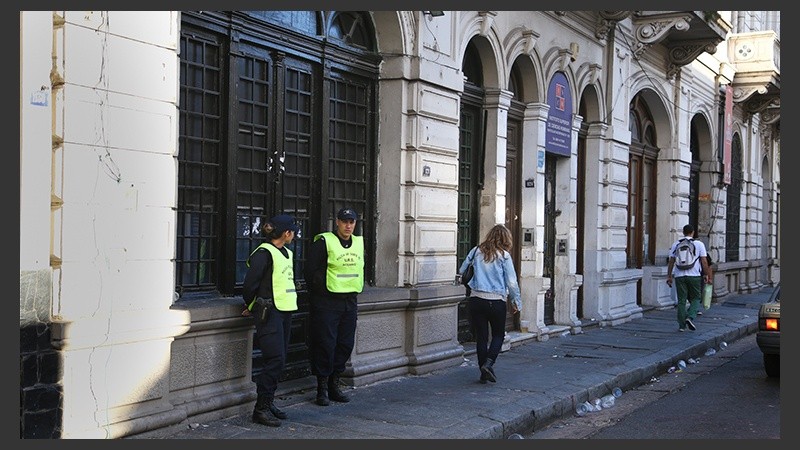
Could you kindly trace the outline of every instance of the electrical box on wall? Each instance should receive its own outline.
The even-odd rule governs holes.
[[[533,246],[535,239],[535,228],[522,228],[522,246]]]

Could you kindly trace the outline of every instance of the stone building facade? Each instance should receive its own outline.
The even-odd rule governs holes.
[[[20,438],[116,438],[162,431],[183,424],[250,410],[256,394],[251,378],[260,354],[253,346],[253,324],[241,316],[241,284],[246,256],[261,240],[259,222],[279,211],[294,215],[302,227],[293,249],[302,270],[305,245],[315,233],[328,229],[339,206],[356,208],[368,251],[367,288],[360,296],[357,341],[344,381],[354,386],[461,364],[471,348],[462,287],[453,283],[457,266],[493,224],[506,223],[515,237],[514,257],[522,289],[523,309],[507,320],[507,346],[579,332],[586,326],[614,326],[640,317],[643,310],[675,305],[665,281],[667,251],[685,223],[695,224],[715,263],[714,296],[750,291],[780,282],[780,12],[776,11],[20,11]],[[283,390],[311,387],[307,358],[307,298],[301,289]]]

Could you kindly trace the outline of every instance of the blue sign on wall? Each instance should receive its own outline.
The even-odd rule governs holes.
[[[557,72],[551,80],[548,88],[547,103],[550,107],[546,124],[545,151],[569,157],[571,153],[572,119],[572,101],[569,83],[563,72]]]

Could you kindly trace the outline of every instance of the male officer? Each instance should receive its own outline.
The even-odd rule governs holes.
[[[336,215],[336,231],[324,232],[315,236],[305,267],[305,279],[309,282],[310,294],[310,332],[312,337],[311,356],[311,371],[317,378],[317,390],[316,403],[321,406],[328,406],[331,400],[338,402],[350,402],[349,397],[342,392],[338,382],[354,347],[357,318],[357,296],[364,288],[364,237],[352,235],[359,215],[351,208],[341,208]]]

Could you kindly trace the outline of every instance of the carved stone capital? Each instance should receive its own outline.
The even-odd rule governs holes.
[[[759,96],[749,100],[745,105],[746,112],[753,114],[760,113],[770,108],[780,108],[780,97],[763,96]]]
[[[598,19],[596,24],[595,35],[597,39],[603,40],[607,38],[608,32],[615,27],[616,23],[626,18],[631,15],[632,11],[599,11]]]
[[[764,124],[772,125],[780,120],[780,108],[768,108],[761,112],[761,119]]]
[[[480,18],[480,36],[486,36],[491,28],[493,24],[494,19],[497,15],[497,12],[493,11],[479,11],[478,14]]]
[[[680,68],[696,59],[701,53],[706,52],[713,54],[716,50],[716,45],[720,42],[704,41],[696,41],[694,42],[683,42],[679,45],[672,46],[669,50],[668,55],[669,66],[666,74],[668,79],[672,79]]]
[[[533,53],[536,44],[540,35],[532,30],[526,30],[522,32],[523,40],[523,50],[525,54],[530,55]]]
[[[767,90],[766,86],[758,85],[754,86],[738,86],[734,88],[733,93],[733,101],[736,103],[742,102],[747,100],[755,94],[765,94]]]
[[[573,52],[568,49],[560,49],[558,52],[558,57],[560,70],[565,71],[573,60]]]
[[[668,32],[674,27],[677,31],[687,31],[690,27],[691,15],[676,17],[665,19],[646,21],[638,23],[635,30],[635,35],[638,40],[646,44],[653,44],[658,42],[665,37]]]
[[[635,46],[634,57],[638,59],[646,47],[659,42],[665,37],[673,27],[679,31],[687,31],[690,27],[691,15],[688,14],[669,18],[651,20],[644,20],[636,21],[636,27],[634,31],[634,35],[637,42]]]

